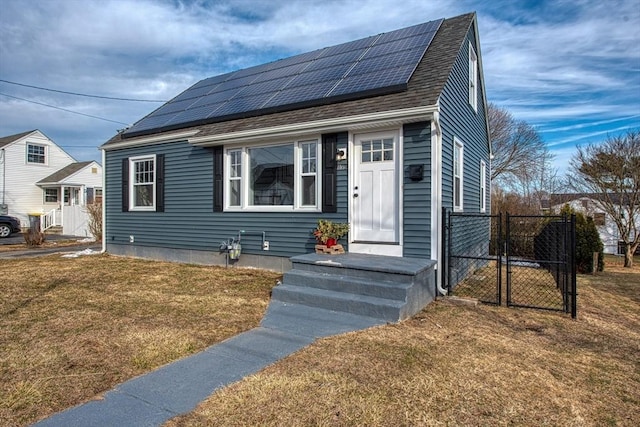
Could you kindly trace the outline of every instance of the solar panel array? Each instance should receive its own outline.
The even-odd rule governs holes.
[[[202,80],[136,123],[124,133],[125,137],[254,115],[327,103],[333,100],[355,99],[372,94],[387,93],[406,89],[406,85],[433,39],[443,20],[442,19],[302,54],[270,63],[236,71]]]

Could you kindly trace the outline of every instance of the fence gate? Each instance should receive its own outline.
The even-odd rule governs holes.
[[[502,259],[499,255],[502,244],[502,215],[448,213],[444,210],[443,239],[443,255],[446,286],[450,294],[455,287],[456,295],[472,297],[486,303],[501,305],[502,281]]]
[[[561,311],[576,317],[575,234],[575,216],[535,216],[491,215],[455,213],[445,211],[443,229],[443,255],[446,287],[456,295],[472,297],[487,303]]]

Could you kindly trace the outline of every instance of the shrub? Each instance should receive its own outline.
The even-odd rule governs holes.
[[[94,203],[86,206],[86,209],[89,215],[89,219],[88,224],[89,230],[94,237],[98,241],[102,240],[102,203]]]
[[[595,271],[604,271],[604,259],[603,244],[596,226],[591,217],[585,217],[582,213],[574,211],[569,205],[565,205],[562,209],[561,213],[576,215],[576,268],[578,273],[591,273]],[[597,270],[594,270],[593,261],[593,253],[598,252],[598,261]]]

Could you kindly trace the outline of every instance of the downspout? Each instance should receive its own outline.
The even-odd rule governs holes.
[[[2,154],[2,163],[3,167],[2,178],[2,205],[5,205],[6,182],[6,160],[5,147],[0,150]]]
[[[435,147],[432,147],[434,161],[433,160],[432,167],[435,168],[435,179],[433,185],[434,191],[432,195],[435,199],[435,203],[436,207],[434,216],[435,220],[433,227],[437,236],[436,243],[435,253],[440,255],[440,249],[443,243],[442,229],[441,225],[443,220],[442,215],[442,131],[439,120],[439,111],[434,111],[432,121],[433,125],[432,129],[435,131]],[[442,295],[446,296],[448,292],[442,285],[444,280],[443,261],[441,256],[436,256],[437,264],[436,268],[438,272],[436,283],[437,291]],[[434,142],[432,138],[432,145]]]
[[[106,154],[105,149],[101,149],[102,155],[101,154],[102,166],[102,198],[101,202],[102,208],[102,248],[100,253],[105,253],[106,251],[106,202],[106,192],[105,179],[106,175],[105,171],[106,165]]]

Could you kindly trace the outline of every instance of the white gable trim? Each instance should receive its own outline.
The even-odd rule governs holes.
[[[200,132],[199,128],[176,133],[154,135],[143,138],[138,138],[131,140],[124,140],[121,142],[113,143],[100,147],[102,150],[107,151],[117,149],[147,145],[158,143],[166,143],[184,141]]]

